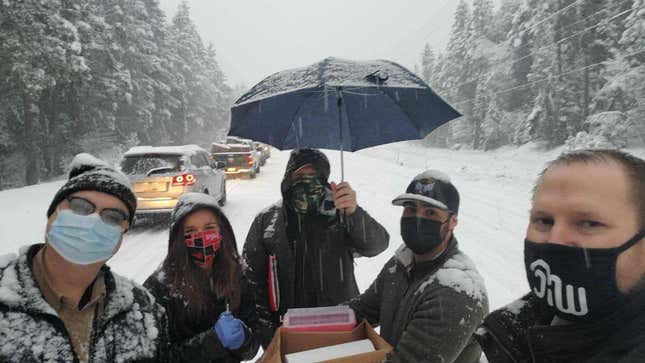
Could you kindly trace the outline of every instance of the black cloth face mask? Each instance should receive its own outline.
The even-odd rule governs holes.
[[[428,253],[440,245],[443,241],[446,235],[442,233],[442,225],[446,223],[427,219],[426,218],[408,217],[401,217],[401,235],[404,242],[409,249],[416,254],[420,255]]]
[[[302,215],[310,215],[318,213],[318,211],[325,196],[325,188],[324,186],[317,176],[301,176],[294,180],[288,192],[288,202],[295,212]]]
[[[526,240],[524,252],[526,273],[529,285],[535,295],[555,309],[556,315],[562,319],[573,322],[591,322],[607,316],[616,310],[625,300],[629,296],[619,291],[616,278],[617,260],[619,255],[639,242],[645,235],[645,229],[639,232],[632,238],[620,246],[613,248],[587,248],[573,247],[550,243],[538,243]]]

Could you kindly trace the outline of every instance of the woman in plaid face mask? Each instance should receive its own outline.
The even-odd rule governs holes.
[[[171,224],[168,255],[158,270],[143,283],[165,308],[168,314],[171,341],[178,345],[186,362],[236,362],[253,358],[259,345],[252,331],[258,321],[253,298],[241,273],[241,265],[233,231],[228,220],[218,207],[216,199],[201,193],[187,193],[181,197],[171,216]]]

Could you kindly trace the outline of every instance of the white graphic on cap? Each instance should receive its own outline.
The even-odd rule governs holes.
[[[428,194],[432,192],[436,183],[432,182],[430,183],[416,183],[415,187],[414,188],[415,193],[424,194]]]
[[[575,287],[567,284],[565,287],[567,297],[563,297],[563,293],[562,288],[563,286],[561,278],[554,274],[551,274],[550,267],[544,260],[540,259],[531,263],[530,268],[536,277],[540,279],[538,286],[533,288],[534,293],[540,298],[547,297],[547,303],[551,306],[557,308],[559,311],[577,316],[581,316],[585,315],[589,312],[586,295],[586,289],[582,287],[577,287],[577,297]],[[579,303],[579,309],[576,308],[576,299]]]

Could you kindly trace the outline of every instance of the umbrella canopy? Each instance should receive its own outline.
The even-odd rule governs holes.
[[[423,138],[436,128],[461,115],[445,102],[418,77],[400,65],[387,60],[365,61],[359,62],[330,57],[310,66],[275,73],[259,83],[238,99],[231,109],[231,127],[229,134],[267,143],[281,150],[307,147],[354,151],[373,146],[399,141]]]

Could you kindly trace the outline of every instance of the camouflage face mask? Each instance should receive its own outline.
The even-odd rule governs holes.
[[[303,215],[312,215],[318,213],[322,202],[325,196],[325,187],[320,181],[317,176],[300,176],[293,181],[289,190],[288,199],[289,205],[293,208],[296,213]]]

